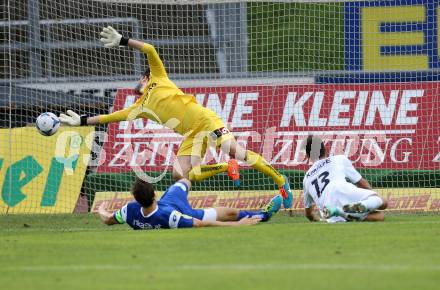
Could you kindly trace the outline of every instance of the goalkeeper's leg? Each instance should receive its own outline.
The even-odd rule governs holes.
[[[203,137],[189,137],[184,140],[177,154],[177,159],[173,167],[173,177],[176,181],[182,178],[186,178],[192,181],[201,181],[220,173],[227,172],[228,176],[233,180],[236,186],[240,186],[240,180],[238,164],[233,158],[227,162],[215,164],[201,165],[201,161],[206,152],[208,139]]]
[[[211,146],[220,146],[222,151],[230,156],[231,160],[227,163],[222,163],[207,165],[201,165],[201,158],[205,155],[209,140],[209,131],[198,132],[195,136],[188,137],[184,140],[178,152],[178,159],[184,173],[181,177],[188,178],[192,181],[200,181],[220,173],[228,171],[229,177],[233,180],[236,185],[240,185],[238,165],[235,159],[242,161],[250,166],[266,175],[271,177],[278,186],[283,199],[285,208],[291,208],[292,196],[287,178],[274,169],[262,156],[250,150],[246,150],[238,144],[231,132],[221,136],[215,141],[211,140]],[[197,162],[192,161],[198,156]],[[189,159],[188,155],[192,155],[192,159]],[[191,162],[191,166],[185,165]],[[190,171],[186,170],[191,167]],[[187,158],[182,157],[187,155]],[[181,176],[177,175],[175,178]]]
[[[202,156],[205,155],[208,143],[209,132],[200,132],[195,136],[187,137],[182,143],[177,155],[177,162],[173,168],[173,176],[175,180],[182,178],[187,178],[193,181],[200,181],[222,172],[228,171],[228,175],[233,179],[236,185],[239,185],[238,165],[233,158],[244,162],[253,168],[272,178],[279,188],[281,196],[283,197],[283,204],[285,208],[291,208],[292,204],[293,198],[288,179],[286,176],[282,175],[275,169],[260,155],[250,150],[246,150],[238,144],[231,132],[221,136],[216,140],[216,144],[220,145],[221,149],[224,153],[229,155],[232,160],[227,163],[222,163],[211,165],[201,165]]]
[[[173,176],[174,180],[178,180],[182,178],[186,178],[192,181],[202,181],[215,175],[220,173],[227,172],[228,176],[233,180],[235,185],[238,186],[240,185],[240,179],[238,167],[238,163],[232,159],[227,162],[215,164],[204,165],[200,165],[200,159],[192,156],[178,156],[173,168]],[[198,159],[197,161],[194,159]]]
[[[286,176],[282,175],[275,169],[260,155],[250,150],[246,150],[238,144],[235,138],[231,135],[232,137],[226,138],[221,144],[221,149],[224,153],[229,154],[230,157],[244,162],[248,165],[266,175],[272,178],[274,182],[279,186],[280,193],[283,198],[283,204],[285,208],[290,208],[292,205],[293,198],[288,179]]]

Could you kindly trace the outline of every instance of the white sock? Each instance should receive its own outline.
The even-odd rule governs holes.
[[[342,217],[348,221],[359,220],[364,220],[368,214],[368,212],[366,213],[348,213],[344,212],[342,208],[340,208],[340,215],[338,216]]]
[[[382,206],[383,202],[383,201],[380,197],[376,195],[371,195],[373,196],[370,196],[366,199],[359,202],[366,207],[369,212],[370,210],[370,212],[375,210],[381,206]]]

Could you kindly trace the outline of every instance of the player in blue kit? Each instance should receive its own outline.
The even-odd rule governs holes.
[[[130,202],[119,210],[113,213],[106,210],[107,203],[103,203],[99,208],[98,213],[103,223],[109,225],[126,223],[134,229],[187,228],[196,227],[219,226],[231,226],[254,225],[261,221],[263,222],[267,221],[280,209],[282,202],[282,198],[279,194],[272,198],[265,208],[259,211],[247,211],[231,208],[222,207],[203,209],[193,209],[189,203],[187,196],[191,186],[191,182],[186,179],[181,179],[168,188],[159,201],[156,201],[154,189],[153,185],[138,178],[132,188],[132,193],[136,201]]]

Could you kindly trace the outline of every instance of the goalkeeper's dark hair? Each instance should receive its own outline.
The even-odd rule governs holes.
[[[134,197],[136,201],[144,207],[148,207],[152,205],[155,198],[155,194],[153,185],[139,178],[137,178],[134,183],[132,187],[131,192]]]
[[[146,78],[144,77],[149,78],[150,76],[150,71],[149,67],[147,67],[143,74],[141,79],[138,82],[135,88],[135,92],[138,94],[142,95],[143,93],[143,89],[146,84],[144,79]]]
[[[318,160],[318,159],[326,157],[326,150],[324,144],[324,142],[318,137],[313,135],[309,135],[306,140],[305,145],[305,149],[307,157],[313,160]]]

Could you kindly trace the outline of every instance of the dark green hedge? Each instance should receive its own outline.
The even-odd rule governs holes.
[[[254,2],[248,3],[247,10],[248,41],[248,70],[253,72],[270,71],[305,71],[328,70],[344,70],[344,3],[280,3]]]

